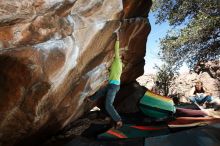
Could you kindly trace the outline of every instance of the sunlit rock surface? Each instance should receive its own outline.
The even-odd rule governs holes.
[[[181,74],[173,80],[169,89],[169,95],[176,95],[179,97],[183,97],[181,96],[188,97],[190,92],[190,91],[194,86],[196,81],[200,81],[199,80],[203,82],[203,86],[211,93],[212,93],[212,96],[217,99],[220,98],[220,81],[218,77],[215,78],[211,77],[210,72],[206,70],[205,72],[201,71],[199,74],[194,72],[195,71],[183,73]],[[156,88],[155,81],[156,83],[156,75],[150,74],[152,75],[144,75],[138,78],[137,80],[139,83],[139,84],[144,86],[150,90],[152,90],[152,88]],[[212,73],[214,74],[214,75],[218,73],[218,71]]]
[[[187,97],[189,96],[190,91],[195,84],[195,82],[199,80],[203,82],[203,86],[211,93],[214,98],[219,98],[220,96],[220,83],[218,79],[215,79],[210,76],[207,72],[204,72],[200,74],[199,75],[195,73],[186,73],[181,75],[174,80],[170,88],[170,94],[179,94],[184,96]]]
[[[147,36],[150,31],[150,25],[147,17],[151,4],[151,0],[45,0],[0,0],[0,102],[0,145],[28,145],[39,144],[46,139],[82,115],[86,105],[82,104],[85,98],[96,92],[107,80],[109,66],[111,65],[114,53],[114,44],[117,36],[112,33],[120,26],[120,21],[122,22],[120,32],[122,58],[124,65],[124,69],[122,77],[122,84],[125,85],[133,81],[139,76],[143,74],[144,59],[145,53]]]
[[[187,97],[189,96],[189,92],[191,89],[195,84],[195,82],[199,80],[203,82],[203,86],[208,90],[208,92],[212,93],[212,95],[215,99],[219,99],[220,97],[220,60],[216,60],[212,61],[202,62],[198,62],[194,68],[194,71],[189,72],[191,73],[186,73],[182,74],[174,80],[171,86],[170,90],[170,94],[179,94],[183,96]]]

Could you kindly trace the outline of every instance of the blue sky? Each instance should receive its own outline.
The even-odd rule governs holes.
[[[149,16],[149,18],[151,26],[151,31],[148,37],[146,52],[145,61],[145,65],[144,70],[145,68],[145,74],[151,73],[155,73],[155,69],[152,68],[156,65],[155,64],[159,65],[162,64],[161,60],[160,60],[158,55],[159,49],[159,39],[164,37],[166,34],[166,33],[170,27],[168,23],[162,23],[161,25],[157,24],[156,26],[155,21],[155,16],[154,18],[153,13],[150,13]]]
[[[165,22],[161,24],[155,24],[155,18],[152,13],[149,14],[149,19],[151,26],[151,31],[148,37],[147,45],[146,49],[145,64],[144,71],[145,69],[145,74],[155,73],[156,71],[153,67],[156,65],[160,66],[162,63],[162,61],[160,60],[158,55],[159,51],[159,39],[164,37],[165,36],[167,31],[171,28],[167,22]],[[187,66],[184,64],[182,68],[180,68],[180,73],[188,70]]]

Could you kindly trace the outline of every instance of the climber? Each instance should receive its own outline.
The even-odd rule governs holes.
[[[211,101],[212,103],[213,97],[211,96],[212,94],[207,91],[208,90],[203,87],[203,83],[201,81],[197,81],[195,85],[196,86],[192,88],[190,92],[190,97],[188,97],[191,102],[195,103],[202,104],[207,107],[207,105],[210,105]]]
[[[105,108],[107,112],[111,117],[115,123],[115,127],[116,129],[121,127],[123,125],[121,117],[115,109],[113,105],[114,100],[117,92],[119,91],[120,87],[120,79],[122,72],[122,63],[120,54],[119,49],[119,31],[116,31],[117,39],[115,45],[115,56],[113,62],[111,66],[110,71],[108,82],[108,83],[105,87],[101,89],[92,96],[86,99],[89,100],[91,101],[89,102],[94,102],[98,100],[100,97],[105,96],[106,96],[105,103]]]

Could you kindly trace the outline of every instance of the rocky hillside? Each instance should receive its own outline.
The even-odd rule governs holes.
[[[155,74],[149,74],[147,75],[143,75],[137,78],[137,83],[138,81],[140,85],[144,86],[150,90],[155,86],[156,78]]]
[[[213,95],[214,96],[219,98],[220,96],[220,84],[219,80],[213,78],[206,72],[204,72],[200,74],[199,75],[195,73],[186,73],[181,75],[177,78],[174,81],[171,86],[170,90],[170,94],[180,94],[187,97],[191,88],[192,88],[197,80],[201,80],[203,83],[204,87],[210,91]]]
[[[200,80],[203,82],[204,87],[212,93],[214,97],[219,98],[220,98],[220,75],[220,61],[218,60],[214,61],[200,62],[198,62],[194,69],[194,71],[189,72],[191,73],[186,73],[181,75],[175,79],[171,86],[170,90],[170,94],[176,94],[178,93],[182,95],[187,97],[189,93],[189,91],[194,85],[195,81]]]
[[[194,69],[197,74],[199,74],[203,72],[207,72],[212,78],[216,78],[220,80],[220,58],[219,60],[211,61],[202,61],[198,62]]]
[[[209,62],[201,63],[201,62],[196,65],[194,69],[196,70],[189,72],[191,73],[184,73],[179,75],[181,76],[176,77],[174,81],[173,81],[169,90],[169,94],[171,95],[178,94],[181,96],[183,96],[187,97],[191,88],[194,86],[195,82],[195,81],[200,80],[203,82],[205,88],[209,90],[213,95],[214,97],[219,98],[220,98],[220,73],[220,61],[207,61]],[[152,74],[150,75],[144,75],[138,78],[137,81],[142,85],[146,87],[151,90],[155,85],[156,77],[156,76]]]
[[[114,49],[113,49],[116,38],[114,31],[119,27],[121,21],[120,36],[120,42],[123,61],[125,66],[122,77],[122,83],[124,87],[132,82],[139,76],[143,74],[144,59],[147,37],[150,31],[150,25],[147,17],[151,4],[151,0],[11,0],[9,1],[0,1],[0,103],[0,145],[30,145],[39,144],[46,139],[82,115],[86,106],[83,101],[87,97],[91,95],[104,85],[108,75],[108,69],[113,59]]]

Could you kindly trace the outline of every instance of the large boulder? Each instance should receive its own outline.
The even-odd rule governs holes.
[[[147,75],[143,75],[138,78],[137,77],[137,82],[141,85],[146,87],[147,89],[152,90],[156,85],[155,86],[156,80],[156,74],[145,74]]]
[[[195,82],[199,80],[203,82],[205,88],[212,93],[215,98],[220,98],[220,60],[213,60],[211,61],[205,61],[207,62],[201,61],[199,62],[195,65],[194,70],[187,72],[180,73],[179,75],[175,76],[171,83],[169,90],[169,95],[173,96],[184,97],[188,97],[191,89],[195,84]],[[138,78],[137,79],[140,85],[144,86],[150,90],[152,90],[155,88],[157,88],[155,84],[156,82],[156,74],[149,74],[147,75],[143,75]]]
[[[139,86],[141,85],[136,81],[135,81],[128,84],[122,86],[120,92],[117,94],[115,102],[115,106],[120,113],[122,113],[131,114],[131,115],[136,113],[139,112],[140,108],[139,107],[139,102],[140,100],[143,96],[147,90],[147,88],[143,86]]]
[[[195,82],[199,80],[203,82],[203,86],[210,92],[212,93],[212,97],[213,96],[216,98],[220,98],[220,73],[220,61],[218,60],[214,60],[216,61],[208,61],[206,62],[202,61],[198,62],[196,66],[194,67],[194,71],[192,71],[188,73],[180,74],[172,83],[170,90],[170,94],[179,94],[183,96],[187,97],[189,96],[189,92],[191,89],[195,84]]]
[[[184,96],[187,97],[189,96],[189,92],[191,89],[195,84],[195,82],[199,80],[203,82],[203,86],[210,92],[212,93],[215,98],[219,98],[220,96],[220,83],[218,79],[215,79],[210,76],[207,72],[200,73],[199,75],[196,73],[192,72],[190,73],[186,73],[182,74],[173,81],[171,86],[169,90],[170,90],[170,94],[179,94]]]
[[[93,94],[106,82],[108,74],[108,70],[113,58],[114,52],[114,45],[116,38],[114,32],[120,25],[121,20],[120,37],[121,50],[124,65],[125,65],[122,77],[122,84],[128,84],[132,82],[139,76],[143,74],[144,59],[146,46],[147,37],[150,31],[150,25],[147,17],[151,4],[151,0],[46,0],[11,0],[9,1],[0,1],[0,103],[0,145],[37,145],[82,115],[86,106],[83,102],[85,98]]]
[[[199,73],[206,72],[213,78],[216,78],[220,80],[220,60],[215,60],[213,61],[200,61],[196,64],[194,69],[196,73],[201,74]]]

